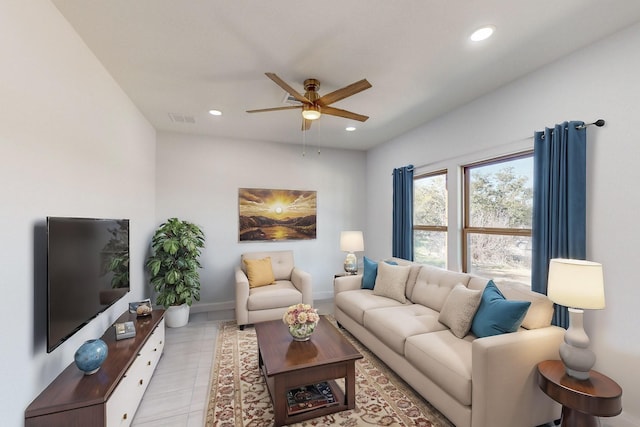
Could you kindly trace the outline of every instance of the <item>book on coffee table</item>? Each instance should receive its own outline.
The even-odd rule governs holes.
[[[289,415],[300,413],[323,407],[329,406],[337,403],[330,386],[327,382],[321,382],[321,383],[309,385],[289,390],[287,393],[287,411]]]

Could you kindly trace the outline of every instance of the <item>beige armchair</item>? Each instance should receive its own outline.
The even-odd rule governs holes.
[[[311,275],[294,266],[293,251],[267,251],[246,253],[241,256],[241,265],[236,267],[235,278],[236,283],[235,288],[236,297],[235,304],[236,319],[240,329],[244,329],[244,325],[279,319],[282,317],[287,307],[294,304],[302,303],[313,305],[312,288],[312,282]],[[275,281],[271,284],[264,286],[250,287],[245,260],[258,260],[270,257],[272,270]]]

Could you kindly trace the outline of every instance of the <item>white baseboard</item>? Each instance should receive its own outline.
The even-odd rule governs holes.
[[[213,303],[201,303],[193,304],[191,308],[191,312],[196,313],[208,312],[212,311],[235,310],[235,301],[225,301],[227,302]]]

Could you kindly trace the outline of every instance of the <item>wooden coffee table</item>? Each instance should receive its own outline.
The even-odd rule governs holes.
[[[305,342],[297,342],[292,339],[285,324],[280,320],[271,321],[255,324],[259,355],[259,367],[264,376],[273,402],[276,426],[286,425],[332,413],[355,408],[355,361],[363,357],[351,344],[325,317],[322,316],[310,340]],[[291,389],[317,383],[327,381],[331,387],[337,402],[336,404],[292,415],[288,414],[286,392]],[[344,392],[336,385],[334,379],[344,378]]]

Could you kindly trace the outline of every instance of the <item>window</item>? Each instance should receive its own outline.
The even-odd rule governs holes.
[[[497,282],[517,282],[531,285],[531,235],[533,192],[533,156],[531,152],[522,154],[469,165],[463,168],[464,180],[463,258],[463,271],[492,279]]]
[[[446,268],[447,252],[447,189],[446,170],[414,177],[413,233],[414,261],[439,267]]]

